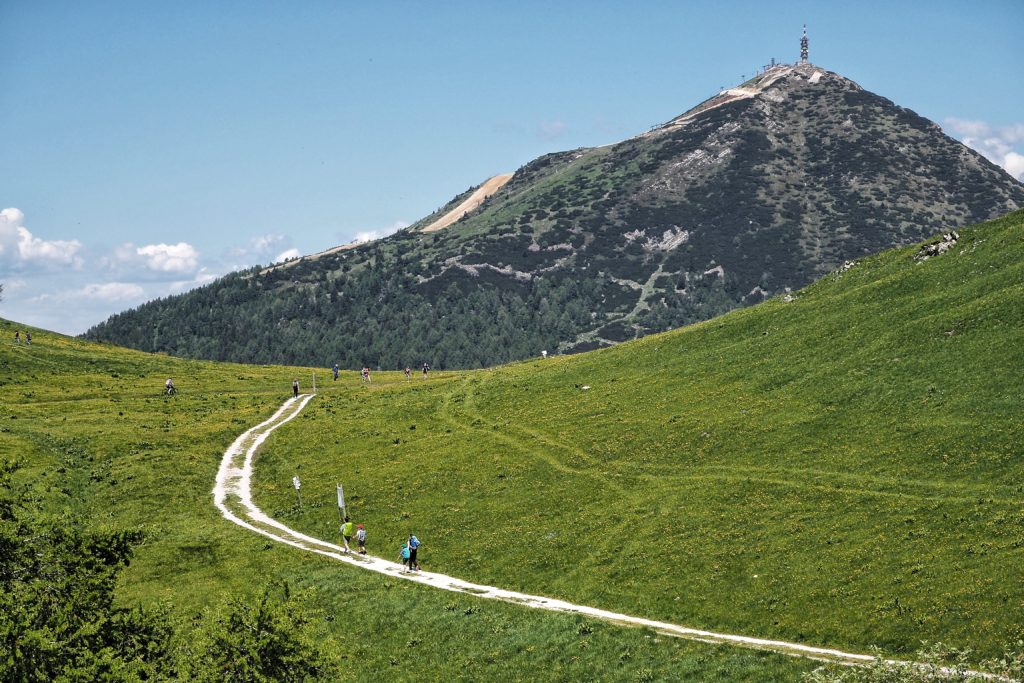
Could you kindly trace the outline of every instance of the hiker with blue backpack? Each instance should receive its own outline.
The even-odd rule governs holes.
[[[417,562],[417,554],[418,548],[421,544],[419,540],[415,535],[411,535],[407,545],[409,549],[409,558],[408,566],[410,571],[419,570],[419,566]]]

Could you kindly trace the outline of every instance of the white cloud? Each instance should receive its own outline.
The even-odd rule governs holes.
[[[135,283],[113,282],[88,284],[71,298],[82,298],[94,300],[117,302],[138,300],[144,297],[145,293],[142,287]]]
[[[1011,175],[1020,180],[1024,180],[1024,155],[1012,151],[1007,153],[1004,159],[1004,167]]]
[[[8,295],[24,290],[29,284],[23,279],[12,279],[2,283],[4,292]]]
[[[377,240],[392,234],[409,226],[411,224],[405,221],[399,220],[386,227],[380,229],[358,232],[352,242],[361,243]]]
[[[955,117],[946,117],[945,122],[946,130],[961,139],[964,144],[980,153],[994,163],[1002,167],[1016,179],[1024,181],[1024,155],[1021,150],[1015,149],[1024,142],[1024,123],[994,128],[984,121],[960,119]]]
[[[120,302],[138,300],[146,296],[143,288],[135,283],[115,282],[107,283],[90,283],[78,288],[38,294],[27,300],[33,303],[87,301],[110,302]]]
[[[153,270],[169,273],[183,273],[194,272],[199,266],[199,253],[193,246],[185,242],[180,242],[174,245],[164,244],[152,244],[137,248],[136,253],[144,259],[147,266]]]
[[[149,279],[169,279],[175,276],[187,275],[196,272],[200,266],[198,249],[185,242],[174,244],[154,244],[139,246],[127,242],[115,248],[111,256],[100,259],[101,264],[118,273],[119,277]]]
[[[302,255],[298,250],[292,247],[292,241],[290,237],[280,234],[267,234],[252,238],[246,244],[235,247],[227,251],[228,270],[236,270],[249,267],[255,264],[266,264],[279,262],[284,254]]]
[[[549,140],[561,137],[566,133],[568,129],[567,124],[562,121],[543,121],[538,128],[538,134],[542,139]]]
[[[71,266],[79,269],[84,262],[79,254],[83,245],[77,240],[44,240],[35,236],[23,225],[25,216],[21,210],[12,207],[0,211],[0,261],[9,267],[56,266]]]
[[[291,248],[279,254],[274,258],[273,262],[278,263],[292,259],[301,257],[301,252],[295,248]]]

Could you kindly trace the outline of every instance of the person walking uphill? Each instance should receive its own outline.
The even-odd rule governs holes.
[[[409,569],[408,565],[410,556],[410,551],[408,543],[404,543],[400,548],[400,554],[399,558],[405,570]]]
[[[339,376],[340,369],[338,364],[336,363],[333,367],[333,378],[336,382]]]
[[[344,546],[345,553],[351,553],[350,544],[354,531],[355,526],[348,516],[345,516],[344,522],[341,526],[341,530]]]
[[[359,554],[363,555],[367,554],[365,546],[366,537],[367,533],[362,524],[358,524],[357,527],[356,538],[358,546],[358,550]]]
[[[409,561],[408,566],[410,571],[415,570],[419,570],[419,566],[417,562],[417,553],[418,549],[421,544],[419,540],[415,535],[411,535],[408,542],[409,554]]]
[[[294,397],[298,397],[299,393],[299,383],[297,379],[294,379],[292,383],[293,395]]]

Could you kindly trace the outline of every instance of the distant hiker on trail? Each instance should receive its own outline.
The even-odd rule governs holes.
[[[542,350],[541,354],[543,358],[547,359],[548,354],[547,350]]]
[[[293,395],[294,397],[298,397],[299,393],[299,381],[295,378],[292,383]]]
[[[333,367],[332,372],[333,370],[333,377],[334,381],[337,381],[339,374],[340,369],[338,364],[336,363]]]
[[[408,381],[411,377],[411,368],[407,366],[404,371],[405,375],[405,377]]]
[[[425,378],[427,376],[430,368],[429,364],[426,362],[424,362],[422,368],[422,372]]]
[[[25,336],[25,341],[26,345],[31,345],[31,342],[32,338],[31,333],[26,331]]]
[[[176,394],[176,389],[173,382],[172,378],[168,378],[165,383],[165,394],[172,395]]]
[[[411,535],[408,542],[409,554],[409,570],[419,570],[419,566],[417,562],[417,554],[418,548],[421,544],[417,537],[415,535]]]
[[[410,551],[408,543],[404,543],[400,549],[400,554],[399,558],[406,571],[410,570],[408,565],[410,558]]]
[[[21,335],[20,330],[17,330],[14,336],[14,340],[16,344],[20,344],[21,342]]]
[[[356,538],[359,550],[359,554],[366,555],[365,542],[367,533],[362,524],[359,524],[357,527]]]
[[[354,534],[354,529],[355,525],[351,522],[349,516],[344,516],[344,522],[341,526],[341,531],[343,539],[344,547],[346,553],[351,552],[350,547],[350,543]]]

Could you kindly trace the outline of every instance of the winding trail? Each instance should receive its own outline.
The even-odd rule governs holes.
[[[402,565],[376,557],[345,553],[341,546],[311,537],[294,530],[268,516],[253,503],[251,485],[255,454],[271,432],[296,417],[312,398],[312,393],[287,400],[271,417],[241,434],[224,453],[213,490],[214,502],[225,518],[255,533],[302,550],[318,554],[371,571],[445,590],[466,593],[482,598],[499,600],[545,610],[579,614],[616,623],[650,628],[664,635],[705,642],[740,646],[849,665],[870,663],[875,658],[871,655],[847,652],[797,643],[706,631],[571,603],[562,600],[501,589],[491,586],[476,584],[443,574],[428,572],[405,572]],[[979,672],[968,673],[981,678],[995,679],[999,677]],[[893,665],[914,666],[913,662],[894,661]]]

